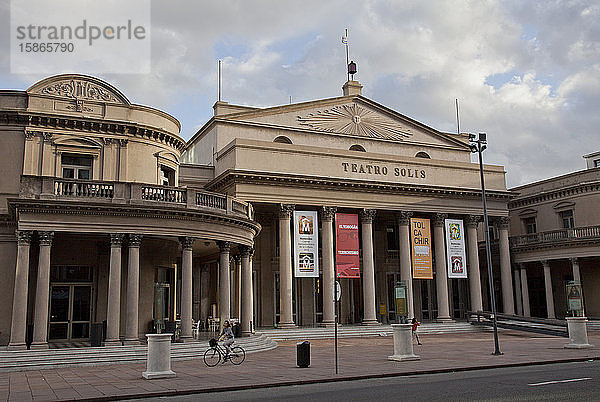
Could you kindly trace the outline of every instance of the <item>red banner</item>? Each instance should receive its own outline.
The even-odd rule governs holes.
[[[337,278],[360,278],[359,245],[358,218],[358,214],[352,214],[336,213],[335,217],[336,229],[336,274]]]

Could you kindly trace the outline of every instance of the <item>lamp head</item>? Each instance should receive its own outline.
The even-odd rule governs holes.
[[[487,143],[487,134],[485,133],[479,133],[479,142],[481,142],[483,144]]]

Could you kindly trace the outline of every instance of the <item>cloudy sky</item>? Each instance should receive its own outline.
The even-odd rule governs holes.
[[[99,74],[117,87],[134,103],[146,104],[169,112],[182,122],[182,137],[188,139],[210,118],[217,95],[217,59],[223,59],[223,100],[237,104],[269,106],[304,101],[340,95],[345,78],[345,51],[340,39],[345,28],[349,29],[351,59],[357,62],[359,71],[355,78],[363,84],[363,95],[439,130],[456,132],[455,97],[460,101],[461,132],[488,132],[489,150],[485,152],[485,161],[506,166],[509,187],[585,168],[582,154],[600,151],[600,1],[406,1],[262,0],[210,1],[156,0],[151,2],[151,72],[147,74]],[[10,0],[0,0],[0,88],[26,89],[45,74],[12,74],[10,68]],[[85,66],[73,64],[64,72],[86,73]]]

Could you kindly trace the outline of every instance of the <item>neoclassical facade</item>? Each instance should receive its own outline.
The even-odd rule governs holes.
[[[331,295],[335,277],[335,236],[334,217],[336,212],[360,215],[360,279],[342,279],[341,320],[346,323],[376,324],[395,320],[394,285],[401,279],[408,284],[408,314],[419,319],[445,321],[464,317],[467,310],[483,310],[487,275],[479,270],[478,229],[483,215],[478,164],[472,163],[467,134],[443,133],[362,96],[362,85],[350,80],[343,87],[343,96],[268,108],[257,108],[218,102],[214,105],[214,115],[187,143],[182,155],[180,182],[191,188],[202,188],[232,196],[252,204],[262,229],[255,241],[252,266],[255,299],[253,317],[258,326],[332,325],[334,318],[334,304]],[[500,236],[499,275],[500,310],[510,314],[515,312],[508,230],[508,203],[512,195],[506,189],[504,167],[485,165],[484,172],[488,197],[488,210]],[[319,211],[319,278],[296,278],[293,274],[292,226],[290,220],[294,211]],[[430,219],[432,228],[434,280],[412,279],[410,217]],[[444,226],[445,218],[463,219],[466,224],[468,279],[447,278]]]
[[[153,108],[132,104],[118,89],[99,79],[81,75],[59,75],[42,80],[25,91],[0,90],[0,164],[3,174],[0,180],[0,269],[3,279],[0,283],[0,344],[20,350],[30,343],[32,348],[44,348],[53,342],[89,341],[93,322],[106,323],[106,344],[139,343],[147,333],[166,323],[180,320],[182,338],[191,340],[193,323],[220,299],[222,311],[228,310],[230,300],[244,307],[238,316],[246,334],[252,330],[252,310],[251,255],[260,226],[255,220],[252,205],[233,196],[180,185],[181,155],[187,143],[179,136],[180,124],[173,116]],[[232,296],[230,266],[239,272],[244,291]]]
[[[517,196],[509,203],[511,235],[510,239],[515,271],[514,273],[518,312],[526,316],[554,318],[563,318],[568,315],[566,286],[568,282],[575,281],[582,285],[585,313],[589,318],[600,319],[600,299],[595,291],[600,285],[600,277],[597,272],[600,261],[600,152],[586,155],[588,169],[521,186],[511,189]]]

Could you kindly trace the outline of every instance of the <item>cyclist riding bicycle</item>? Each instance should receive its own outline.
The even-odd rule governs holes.
[[[234,342],[234,335],[229,321],[227,319],[225,322],[224,320],[224,325],[221,333],[219,339],[219,341],[224,341],[223,344],[226,350],[225,361],[231,350],[231,346]]]

